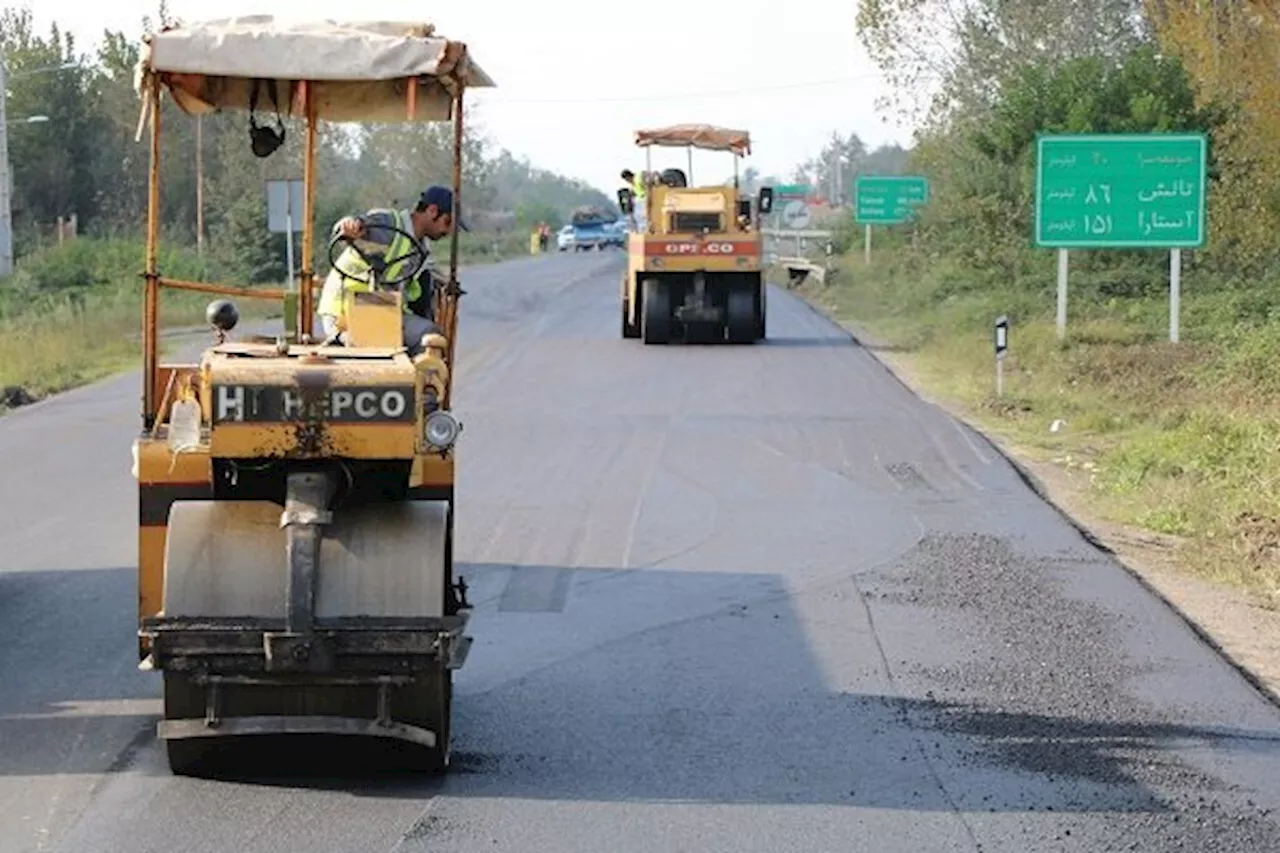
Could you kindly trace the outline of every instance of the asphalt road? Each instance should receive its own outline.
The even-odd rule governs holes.
[[[215,781],[172,778],[154,736],[160,677],[135,671],[135,496],[128,451],[137,423],[139,377],[123,377],[0,417],[0,851],[360,853],[629,851],[912,853],[952,851],[1280,851],[1280,714],[1127,574],[1040,501],[987,443],[910,394],[846,335],[780,290],[770,293],[769,343],[751,347],[649,347],[619,338],[618,255],[535,258],[468,273],[461,331],[458,554],[476,606],[473,653],[455,683],[455,769],[441,781],[391,776],[342,744],[256,749],[236,777]],[[325,762],[355,759],[359,773],[341,778]]]

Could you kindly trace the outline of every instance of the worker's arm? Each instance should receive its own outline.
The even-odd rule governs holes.
[[[331,238],[341,234],[350,238],[359,239],[362,243],[384,248],[390,245],[395,235],[391,229],[396,225],[394,215],[385,211],[370,211],[358,217],[346,217],[335,224],[331,234]]]

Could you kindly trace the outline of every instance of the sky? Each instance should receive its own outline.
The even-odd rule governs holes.
[[[546,3],[511,0],[456,0],[434,12],[420,0],[382,0],[353,14],[350,3],[337,0],[220,0],[211,12],[208,2],[170,0],[170,14],[185,21],[249,14],[346,20],[373,17],[386,20],[431,21],[443,36],[467,42],[474,58],[498,83],[495,89],[473,91],[481,127],[497,144],[543,168],[586,181],[612,195],[622,167],[644,167],[644,153],[632,143],[635,129],[684,122],[709,123],[749,130],[754,154],[746,163],[764,173],[787,177],[795,165],[817,154],[833,133],[857,133],[868,147],[895,142],[908,146],[911,132],[876,111],[874,101],[885,89],[854,30],[857,0],[648,0],[642,3]],[[40,0],[28,4],[40,29],[55,21],[75,34],[81,50],[90,50],[106,28],[141,37],[141,16],[157,14],[159,0],[115,0],[97,5],[83,0]],[[720,180],[732,174],[732,155],[698,151],[694,158],[693,177]],[[654,166],[685,165],[685,151],[655,149]]]

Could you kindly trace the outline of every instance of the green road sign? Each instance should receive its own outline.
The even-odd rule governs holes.
[[[800,184],[780,185],[774,189],[775,196],[781,198],[807,198],[811,192],[811,186]]]
[[[1045,135],[1038,138],[1035,237],[1037,246],[1057,248],[1196,248],[1205,242],[1206,137],[1202,134],[1109,135]]]
[[[928,182],[923,176],[860,176],[855,179],[855,220],[858,224],[873,225],[901,224],[914,218],[916,208],[928,201]]]

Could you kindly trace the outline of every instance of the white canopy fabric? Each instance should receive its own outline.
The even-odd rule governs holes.
[[[300,81],[311,81],[318,118],[334,121],[437,121],[450,118],[452,98],[445,84],[456,80],[468,87],[493,87],[495,82],[471,59],[466,45],[437,35],[432,24],[404,22],[291,21],[264,14],[172,26],[145,37],[138,83],[158,74],[182,109],[193,115],[217,109],[247,109],[254,81],[274,82],[281,115],[301,114]],[[276,110],[267,85],[260,85],[257,110],[267,116]],[[413,78],[420,78],[410,118],[407,88]]]
[[[643,147],[653,145],[668,147],[684,147],[689,146],[707,150],[731,151],[740,156],[744,156],[750,153],[750,139],[747,131],[723,128],[707,124],[680,124],[659,128],[636,131],[636,144]]]

